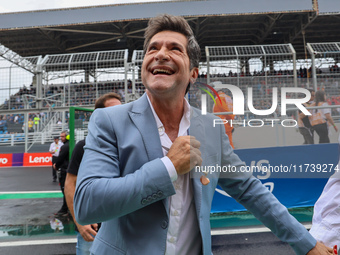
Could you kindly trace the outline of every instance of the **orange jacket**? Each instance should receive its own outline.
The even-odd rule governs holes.
[[[221,97],[222,105],[219,99],[217,97],[215,98],[216,104],[214,104],[213,108],[213,112],[232,112],[233,110],[233,103],[231,97],[225,94],[224,92],[220,91],[218,92],[220,99]],[[235,116],[236,115],[231,114],[229,115],[216,115],[222,119],[231,120],[233,120]],[[229,122],[225,124],[225,128],[227,133],[232,131],[233,130],[233,126],[232,128]]]

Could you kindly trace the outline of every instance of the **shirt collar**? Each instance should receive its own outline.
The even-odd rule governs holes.
[[[191,111],[190,105],[186,99],[185,97],[184,100],[184,110],[182,118],[180,123],[179,132],[178,136],[180,136],[187,132],[187,131],[190,126],[190,109]],[[159,133],[159,135],[161,135],[165,133],[165,129],[163,124],[156,113],[152,104],[147,94],[146,94],[149,104],[153,114],[156,121],[157,126]]]

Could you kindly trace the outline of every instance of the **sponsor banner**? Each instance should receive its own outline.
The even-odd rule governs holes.
[[[12,166],[23,166],[23,161],[24,153],[14,153],[12,158]]]
[[[50,153],[48,152],[46,153],[25,153],[24,155],[23,166],[52,166],[52,157]]]
[[[12,166],[12,154],[0,154],[0,167],[8,167]]]
[[[235,150],[235,153],[244,161],[247,166],[256,166],[264,163],[268,165],[272,166],[273,171],[261,172],[253,173],[276,197],[280,202],[288,208],[313,206],[321,194],[324,187],[329,178],[335,171],[340,171],[336,168],[339,159],[338,144],[318,144],[316,145],[308,145],[266,148],[248,149]],[[246,209],[238,203],[226,193],[218,186],[214,195],[211,212],[216,213],[220,212],[241,211]],[[281,166],[292,166],[290,169],[291,173],[285,173],[286,169]],[[274,171],[282,171],[284,172],[279,175]]]

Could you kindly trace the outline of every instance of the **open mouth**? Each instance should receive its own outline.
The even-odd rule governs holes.
[[[152,74],[154,75],[163,74],[168,75],[172,75],[174,72],[172,70],[159,68],[156,68],[152,70]]]

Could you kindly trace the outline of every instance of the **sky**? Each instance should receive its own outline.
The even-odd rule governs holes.
[[[69,8],[90,6],[107,5],[129,3],[151,2],[158,1],[169,1],[167,0],[97,0],[93,1],[87,0],[0,0],[0,14],[4,13],[19,12],[52,9]],[[17,92],[20,87],[24,84],[27,86],[32,83],[32,79],[31,75],[27,75],[27,73],[19,68],[9,68],[13,64],[0,57],[0,104],[2,104],[9,95]],[[12,72],[11,79],[9,74]],[[20,73],[15,73],[16,72],[22,72]],[[7,84],[11,83],[11,85]]]
[[[130,3],[143,2],[152,2],[157,0],[96,0],[94,1],[84,0],[30,0],[0,0],[0,13],[17,12],[37,10],[53,9],[60,8],[80,7],[87,6],[103,5],[112,4]],[[160,0],[163,1],[165,0]]]

